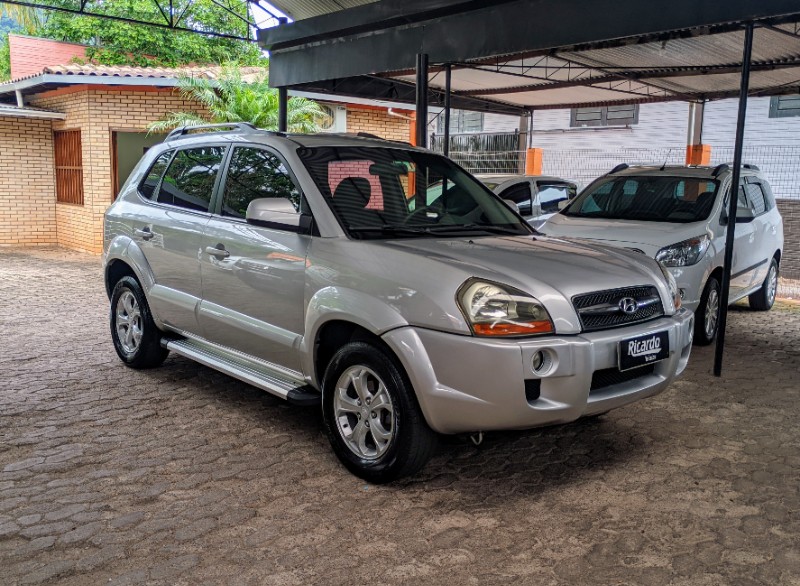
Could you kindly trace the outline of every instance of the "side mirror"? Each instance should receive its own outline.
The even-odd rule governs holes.
[[[519,207],[515,201],[508,199],[503,199],[504,203],[517,213],[519,213]]]
[[[311,224],[311,216],[299,213],[289,198],[257,198],[250,202],[246,211],[245,218],[248,223],[265,227],[296,232],[307,232]]]
[[[572,200],[570,199],[566,199],[558,202],[557,206],[559,211],[563,210],[570,204]]]

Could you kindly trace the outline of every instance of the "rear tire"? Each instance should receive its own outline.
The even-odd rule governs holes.
[[[392,481],[419,471],[428,461],[436,446],[437,436],[427,425],[406,375],[394,358],[372,344],[359,341],[349,343],[338,350],[331,360],[324,374],[322,404],[325,429],[334,452],[348,470],[367,481],[378,484]]]
[[[112,292],[111,301],[110,322],[111,334],[115,349],[120,359],[128,366],[138,369],[153,368],[163,363],[169,352],[161,346],[161,333],[155,324],[142,288],[133,276],[124,276],[117,282]]]
[[[767,275],[760,289],[748,297],[749,305],[752,310],[761,311],[768,311],[773,307],[777,292],[779,272],[779,265],[774,257],[770,263]]]
[[[703,291],[695,318],[695,323],[694,344],[702,346],[710,345],[715,339],[717,334],[720,304],[720,293],[721,287],[719,282],[716,277],[712,276],[708,280]]]

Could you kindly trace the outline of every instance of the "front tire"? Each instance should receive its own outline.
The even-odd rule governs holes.
[[[767,311],[771,309],[774,304],[776,297],[778,284],[779,270],[778,263],[774,257],[770,263],[769,269],[766,277],[760,289],[748,297],[750,308],[757,311]]]
[[[332,358],[324,374],[322,407],[326,432],[334,452],[347,469],[363,479],[378,484],[389,482],[418,472],[429,459],[436,446],[436,434],[427,426],[409,381],[394,358],[372,344],[361,342],[351,342],[342,347]]]
[[[719,282],[716,278],[712,276],[708,280],[702,294],[695,319],[695,326],[694,343],[700,346],[710,345],[715,340],[717,333],[719,316],[721,287]]]
[[[138,369],[152,368],[161,365],[168,355],[168,350],[161,347],[161,333],[155,324],[142,288],[134,277],[126,276],[117,282],[112,292],[110,318],[111,334],[115,349],[120,359],[128,366]]]

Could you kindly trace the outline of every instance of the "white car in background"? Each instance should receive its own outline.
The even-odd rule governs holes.
[[[667,267],[678,283],[684,306],[696,312],[695,342],[702,345],[709,344],[716,338],[725,245],[728,199],[733,170],[727,165],[711,167],[630,167],[623,164],[595,181],[561,211],[537,229],[548,236],[590,239],[608,245],[637,251],[657,260]],[[768,182],[755,165],[743,165],[739,190],[729,304],[748,296],[751,309],[769,311],[775,300],[783,242],[783,223]]]
[[[559,210],[559,203],[568,201],[577,195],[578,187],[576,183],[558,177],[504,174],[480,174],[475,177],[504,200],[515,203],[520,214],[536,228]]]

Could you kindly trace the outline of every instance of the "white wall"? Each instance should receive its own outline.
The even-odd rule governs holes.
[[[800,146],[800,117],[769,118],[770,97],[749,98],[745,129],[745,146]],[[733,147],[735,135],[738,106],[738,100],[731,99],[706,103],[702,136],[703,143],[716,147]]]
[[[637,148],[656,148],[673,147],[680,148],[685,155],[689,105],[676,101],[672,103],[644,104],[640,105],[638,123],[629,127],[612,127],[600,128],[592,127],[570,128],[570,110],[541,110],[534,112],[532,146],[548,149],[579,149],[606,150]]]
[[[764,172],[778,198],[800,199],[800,117],[769,118],[770,97],[750,98],[748,103],[743,148],[743,162],[756,164]],[[706,103],[702,136],[702,142],[712,146],[712,164],[732,162],[738,107],[738,100],[730,99]]]

